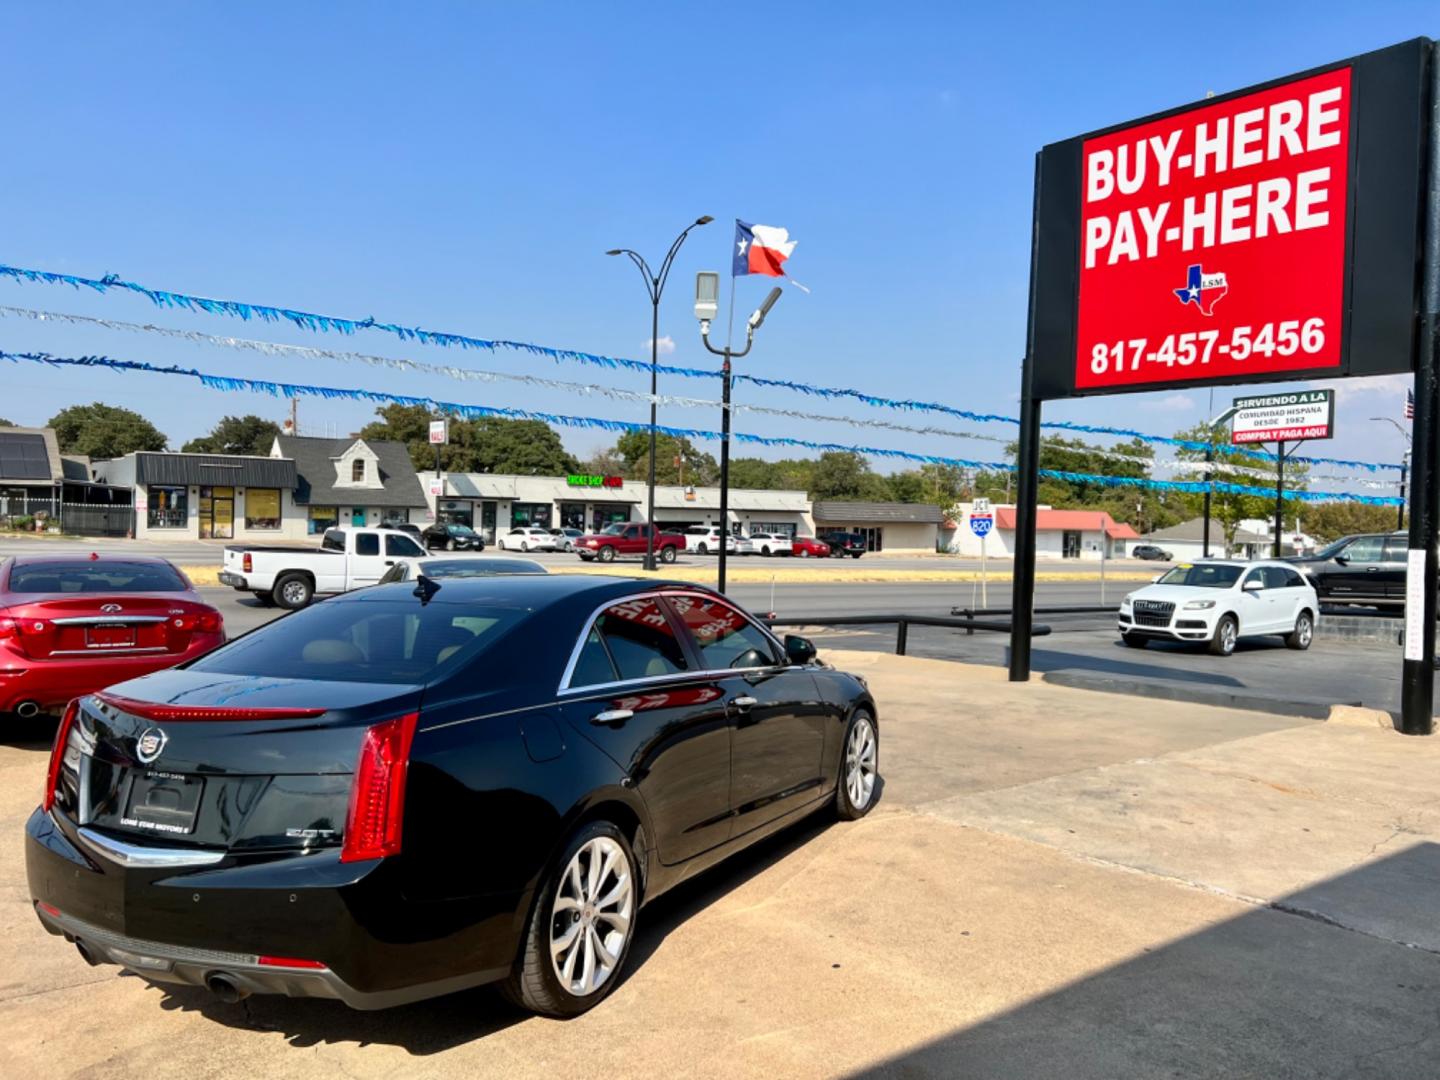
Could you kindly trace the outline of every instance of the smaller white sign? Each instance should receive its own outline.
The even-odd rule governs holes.
[[[988,515],[991,511],[991,503],[988,498],[980,497],[976,497],[972,504],[972,514],[977,515]]]
[[[430,422],[429,429],[429,442],[432,444],[444,444],[448,443],[448,424],[446,420],[436,420]]]
[[[1424,549],[1409,549],[1408,554],[1406,583],[1404,660],[1423,660],[1423,640],[1425,596],[1424,581],[1426,566],[1426,553]]]
[[[1235,399],[1232,426],[1232,444],[1244,444],[1300,440],[1327,439],[1333,437],[1334,415],[1334,390],[1324,389],[1239,398]]]
[[[444,482],[442,478],[430,478],[429,485],[429,494],[438,497],[443,495]]]

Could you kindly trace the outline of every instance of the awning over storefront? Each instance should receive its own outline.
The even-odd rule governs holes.
[[[767,512],[805,514],[809,507],[808,495],[803,491],[739,489],[732,488],[729,493],[728,510],[736,512]],[[657,485],[655,492],[655,503],[657,510],[683,510],[687,509],[718,510],[720,505],[720,493],[717,487],[701,487],[689,488]]]
[[[611,487],[594,485],[572,485],[564,478],[464,473],[447,475],[445,497],[451,497],[528,503],[547,502],[564,502],[602,504],[637,504],[644,500],[644,488]]]

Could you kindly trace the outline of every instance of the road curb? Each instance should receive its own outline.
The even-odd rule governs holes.
[[[1330,720],[1335,709],[1353,708],[1369,714],[1380,710],[1359,709],[1360,702],[1338,705],[1332,702],[1287,700],[1248,693],[1213,689],[1185,683],[1163,683],[1069,671],[1046,672],[1042,677],[1046,682],[1071,688],[1202,704],[1320,720]]]

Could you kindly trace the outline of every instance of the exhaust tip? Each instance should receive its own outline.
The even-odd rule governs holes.
[[[76,939],[75,944],[77,951],[84,961],[90,966],[98,966],[99,961],[92,953],[83,940]]]
[[[15,712],[22,719],[31,719],[39,715],[41,711],[41,707],[37,702],[31,701],[25,701],[16,706]]]
[[[205,978],[205,985],[208,990],[224,1003],[231,1004],[237,1003],[249,996],[250,991],[240,985],[230,976],[224,973],[212,973]]]

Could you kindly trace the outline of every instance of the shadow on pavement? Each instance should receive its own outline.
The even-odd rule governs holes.
[[[1143,954],[856,1074],[869,1077],[1049,1078],[1084,1080],[1165,1077],[1361,1078],[1434,1076],[1440,1055],[1440,1018],[1436,1009],[1440,970],[1434,930],[1440,910],[1440,845],[1425,842]],[[1351,913],[1363,918],[1364,932],[1342,928]],[[1377,904],[1385,917],[1376,924]]]
[[[417,1056],[432,1055],[485,1037],[533,1017],[507,1002],[494,987],[484,987],[382,1011],[355,1011],[339,1002],[256,995],[236,1004],[225,1004],[204,990],[148,984],[164,1009],[197,1012],[210,1020],[230,1027],[281,1033],[292,1047],[309,1047],[326,1044],[393,1045]],[[826,831],[833,819],[826,808],[758,843],[754,847],[676,887],[645,907],[620,984],[638,972],[672,931]]]

